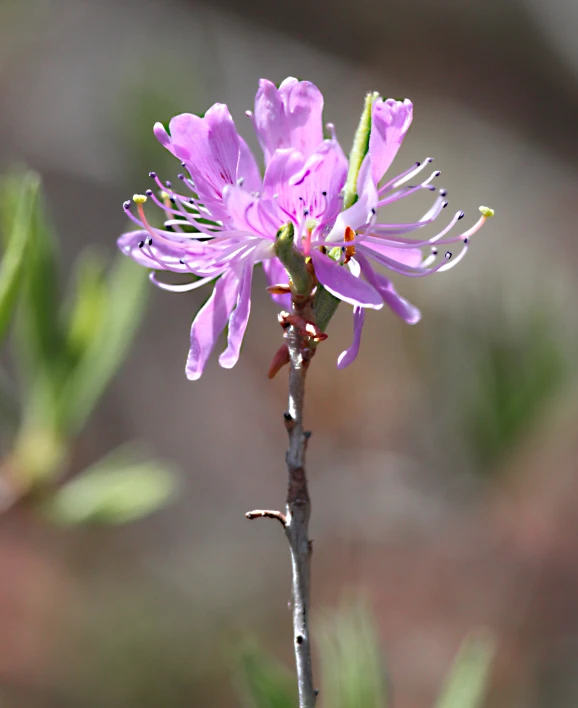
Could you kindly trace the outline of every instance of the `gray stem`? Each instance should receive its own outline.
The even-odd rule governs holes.
[[[311,542],[308,537],[308,526],[310,514],[310,504],[305,467],[305,455],[309,434],[303,430],[303,410],[307,362],[304,358],[302,336],[296,328],[292,326],[286,330],[285,336],[290,358],[288,410],[284,417],[289,437],[289,445],[286,456],[289,477],[284,530],[290,546],[292,566],[292,584],[294,647],[296,659],[299,699],[299,708],[314,708],[316,701],[316,693],[313,684],[309,623]]]

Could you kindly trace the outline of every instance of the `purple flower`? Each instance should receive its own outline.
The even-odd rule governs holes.
[[[414,186],[407,186],[430,161],[416,165],[379,187],[412,121],[412,103],[387,99],[374,101],[368,150],[357,177],[357,202],[343,210],[343,190],[350,166],[329,124],[330,139],[324,139],[322,122],[323,96],[313,84],[288,78],[277,88],[269,81],[261,80],[251,118],[264,154],[265,169],[263,179],[252,153],[239,133],[225,104],[214,104],[202,118],[188,113],[172,118],[168,131],[158,122],[153,129],[157,138],[180,161],[186,173],[179,175],[184,190],[176,191],[150,173],[161,191],[159,199],[152,190],[134,197],[136,215],[131,209],[131,202],[125,202],[125,211],[139,228],[120,237],[119,247],[142,265],[153,270],[166,270],[198,276],[194,282],[178,285],[163,284],[152,272],[151,279],[160,287],[174,291],[189,291],[216,279],[214,291],[193,322],[186,372],[189,379],[198,379],[218,338],[228,324],[228,343],[218,362],[228,369],[237,362],[250,311],[250,296],[253,266],[262,263],[270,285],[287,283],[288,277],[274,250],[276,232],[289,221],[294,225],[295,248],[312,261],[317,279],[332,295],[354,306],[354,342],[337,360],[340,368],[354,361],[359,348],[365,308],[380,309],[385,303],[409,324],[419,321],[419,311],[396,292],[390,280],[373,268],[372,262],[398,273],[414,277],[449,269],[465,255],[468,239],[491,213],[487,209],[478,223],[463,234],[449,235],[463,213],[459,211],[437,236],[419,241],[406,235],[434,221],[447,203],[442,189],[431,207],[418,221],[407,224],[378,223],[377,209],[424,189],[434,191],[431,182],[439,173]],[[164,228],[153,227],[147,220],[143,206],[148,197],[164,212]],[[449,263],[450,252],[438,259],[437,245],[460,243],[461,253]],[[290,307],[290,295],[273,295],[284,308]],[[433,247],[430,255],[423,258],[423,247]]]

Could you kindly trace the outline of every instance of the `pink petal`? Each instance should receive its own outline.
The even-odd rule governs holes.
[[[277,258],[270,258],[262,261],[262,265],[269,285],[288,284],[289,279],[285,268]],[[274,302],[284,309],[289,310],[291,306],[291,296],[289,293],[284,295],[273,295],[271,296]]]
[[[231,313],[237,301],[239,290],[239,278],[233,271],[229,271],[217,281],[210,297],[194,319],[191,330],[191,343],[186,366],[186,374],[188,379],[197,380],[202,374],[207,361],[220,335],[224,329]]]
[[[353,341],[350,347],[339,355],[337,363],[337,368],[342,369],[350,365],[354,361],[358,354],[360,345],[362,329],[363,327],[365,315],[365,309],[361,307],[354,307],[353,311],[354,327],[354,334]]]
[[[407,98],[403,102],[392,99],[379,99],[374,102],[372,110],[372,122],[369,145],[369,153],[372,165],[372,176],[375,184],[378,184],[393,161],[402,142],[411,124],[413,116],[413,105]]]
[[[361,237],[364,248],[368,251],[373,251],[404,265],[415,267],[419,267],[423,261],[423,254],[420,248],[397,248],[393,246],[377,243],[378,239],[374,239],[369,243]]]
[[[355,306],[368,307],[375,309],[381,309],[384,303],[378,291],[370,284],[353,275],[347,266],[341,266],[328,256],[315,249],[311,253],[316,275],[318,279],[328,291],[336,297]]]
[[[278,90],[270,80],[262,79],[255,99],[254,126],[265,155],[265,165],[269,162],[277,149],[293,148],[300,151],[307,157],[319,146],[323,139],[322,113],[323,107],[323,98],[319,90],[309,82],[300,82],[290,77],[283,82]]]
[[[250,192],[260,192],[262,189],[262,178],[257,163],[253,154],[249,147],[243,138],[239,135],[239,144],[240,148],[239,157],[239,161],[237,171],[237,180],[242,184],[243,188]]]
[[[390,280],[381,274],[374,271],[368,259],[362,254],[357,251],[356,258],[360,265],[363,275],[379,292],[383,298],[384,302],[401,318],[408,324],[415,324],[419,322],[421,318],[421,312],[404,298],[398,294]]]
[[[219,364],[225,368],[231,368],[236,364],[238,360],[243,339],[249,318],[251,306],[251,289],[253,269],[254,263],[249,259],[247,259],[240,280],[240,286],[237,306],[233,312],[229,320],[228,337],[228,345],[226,349],[219,357]]]

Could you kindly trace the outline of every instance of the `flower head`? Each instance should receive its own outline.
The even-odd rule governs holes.
[[[288,275],[275,252],[275,234],[290,223],[296,251],[310,262],[317,282],[335,297],[354,306],[354,342],[339,358],[338,367],[348,366],[358,353],[365,308],[380,309],[385,303],[409,324],[419,321],[420,312],[397,293],[389,279],[373,268],[372,262],[413,278],[448,269],[461,259],[467,250],[468,239],[492,212],[486,209],[478,223],[462,234],[449,235],[464,213],[458,212],[436,236],[422,241],[407,235],[434,221],[447,205],[445,191],[440,190],[431,208],[414,223],[390,224],[378,221],[377,210],[421,190],[435,190],[431,183],[438,173],[413,186],[407,186],[431,162],[430,158],[379,186],[412,122],[412,102],[375,99],[371,105],[371,129],[367,149],[356,180],[357,202],[344,210],[343,189],[348,175],[349,163],[336,138],[332,125],[327,125],[330,137],[324,140],[322,119],[323,99],[319,90],[311,83],[288,78],[277,88],[269,81],[261,80],[251,118],[264,154],[265,171],[262,178],[256,160],[238,131],[225,104],[214,104],[202,118],[188,113],[173,117],[167,130],[158,122],[153,129],[158,140],[180,161],[185,171],[178,176],[183,186],[177,190],[150,173],[161,193],[158,197],[152,189],[124,204],[125,211],[138,228],[120,237],[119,247],[146,268],[192,274],[198,278],[189,284],[168,285],[151,273],[151,280],[161,288],[183,292],[216,280],[212,294],[194,319],[186,371],[188,378],[198,379],[218,338],[228,324],[228,343],[218,362],[229,369],[237,362],[249,315],[253,266],[262,263],[271,287],[288,282]],[[144,204],[149,198],[165,216],[163,228],[153,227],[146,218]],[[291,297],[284,288],[272,288],[274,299],[287,308]],[[438,257],[437,247],[458,243],[462,249],[452,261],[450,251]],[[428,256],[422,255],[426,246],[432,250]]]

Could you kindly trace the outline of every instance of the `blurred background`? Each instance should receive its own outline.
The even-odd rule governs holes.
[[[339,607],[344,592],[361,592],[371,603],[396,707],[420,708],[432,705],[461,641],[476,626],[494,631],[498,645],[486,705],[498,708],[561,708],[578,704],[578,382],[576,378],[576,195],[578,188],[578,5],[570,0],[469,0],[335,0],[328,2],[245,0],[0,0],[0,169],[23,163],[41,174],[48,206],[60,243],[59,264],[63,282],[69,282],[77,256],[90,244],[112,259],[117,236],[127,227],[121,201],[149,187],[149,169],[171,179],[179,168],[155,141],[151,126],[179,112],[202,112],[215,101],[228,103],[241,133],[257,148],[245,110],[250,109],[260,76],[279,82],[290,75],[314,81],[325,95],[325,119],[335,123],[340,142],[348,150],[367,90],[414,101],[414,124],[392,169],[396,173],[432,154],[454,210],[463,208],[472,223],[481,203],[497,210],[459,268],[433,278],[396,280],[397,289],[423,310],[422,323],[410,329],[389,312],[369,313],[359,357],[352,367],[337,373],[335,360],[351,338],[351,312],[341,306],[311,367],[305,416],[313,434],[309,452],[314,558],[313,610],[318,617]],[[16,503],[0,519],[0,703],[3,708],[191,707],[218,708],[243,705],[237,686],[236,647],[249,635],[257,637],[268,653],[292,667],[288,548],[276,523],[246,521],[245,511],[283,504],[286,374],[268,382],[266,373],[281,336],[261,273],[253,289],[253,310],[240,363],[230,372],[219,368],[214,357],[200,382],[188,383],[183,374],[191,320],[208,292],[176,295],[147,288],[150,303],[128,357],[73,446],[73,470],[89,466],[125,440],[144,440],[146,449],[178,470],[179,493],[172,504],[133,524],[61,526]],[[397,212],[404,219],[423,213],[417,199]]]

